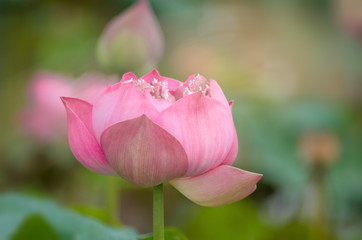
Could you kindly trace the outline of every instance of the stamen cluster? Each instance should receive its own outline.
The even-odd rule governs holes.
[[[209,83],[206,78],[202,76],[199,74],[197,74],[195,78],[189,81],[188,86],[185,87],[183,95],[186,96],[197,92],[201,92],[206,96],[208,95],[209,85]]]
[[[179,88],[175,91],[170,91],[166,80],[160,82],[158,79],[154,78],[151,83],[146,82],[143,78],[135,79],[131,78],[130,80],[124,82],[125,84],[132,83],[140,90],[143,92],[145,91],[150,93],[153,98],[158,99],[162,99],[167,101],[172,102],[176,101],[175,92],[180,92],[182,97],[187,96],[194,93],[200,92],[207,97],[209,93],[209,87],[210,87],[209,83],[206,78],[198,74],[194,78],[190,80],[185,83],[180,84]]]

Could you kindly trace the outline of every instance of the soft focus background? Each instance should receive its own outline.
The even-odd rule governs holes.
[[[166,224],[182,230],[190,240],[249,239],[330,239],[357,240],[362,238],[362,2],[358,0],[293,0],[215,1],[197,0],[151,0],[151,4],[159,20],[164,33],[165,51],[158,68],[161,74],[184,81],[190,74],[197,73],[217,80],[230,100],[234,99],[233,113],[240,143],[238,157],[234,165],[247,170],[264,174],[255,193],[242,201],[222,207],[206,208],[198,206],[188,200],[170,186],[166,185],[165,202]],[[28,104],[28,85],[33,74],[40,70],[56,72],[77,78],[85,72],[102,70],[96,60],[96,45],[106,23],[134,2],[130,0],[85,1],[41,0],[1,0],[0,8],[0,191],[22,193],[17,198],[28,196],[43,196],[69,209],[111,225],[121,224],[132,226],[140,233],[152,232],[152,190],[135,188],[119,178],[104,177],[91,172],[79,164],[72,155],[65,139],[49,142],[39,141],[24,133],[19,126],[19,111]],[[0,223],[9,222],[8,218],[1,215],[1,208],[7,208],[0,198]],[[146,71],[136,72],[141,77]],[[113,202],[117,195],[121,200]],[[57,213],[51,218],[58,219]]]

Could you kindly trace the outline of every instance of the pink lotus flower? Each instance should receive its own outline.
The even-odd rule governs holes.
[[[97,51],[98,59],[102,67],[118,72],[121,72],[126,69],[141,69],[155,65],[159,60],[162,54],[164,44],[162,31],[156,18],[153,13],[151,8],[147,0],[140,0],[124,12],[114,18],[105,28],[99,41]]]
[[[142,187],[150,187],[168,181],[189,199],[201,205],[208,206],[215,206],[230,203],[241,199],[252,193],[256,188],[256,184],[262,175],[245,171],[231,166],[236,157],[238,150],[238,142],[231,110],[231,104],[226,99],[221,89],[215,80],[207,81],[202,75],[191,75],[184,84],[173,79],[160,76],[156,69],[138,79],[133,73],[125,73],[120,82],[109,86],[100,94],[94,105],[81,99],[62,97],[67,111],[68,121],[68,133],[70,148],[79,162],[89,169],[97,173],[107,175],[118,175],[135,184]]]
[[[83,75],[76,83],[69,78],[61,75],[47,72],[42,72],[35,75],[31,81],[29,87],[29,96],[31,104],[18,115],[22,127],[25,132],[39,140],[44,141],[52,141],[57,140],[60,136],[64,136],[66,132],[66,119],[64,115],[64,108],[59,99],[59,97],[65,95],[84,98],[88,101],[93,102],[100,91],[102,91],[108,84],[116,82],[117,77],[109,77],[107,78],[98,74],[89,74]]]

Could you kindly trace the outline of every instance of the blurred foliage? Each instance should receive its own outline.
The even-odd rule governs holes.
[[[362,44],[339,28],[331,0],[309,0],[205,1],[151,0],[151,4],[159,19],[166,38],[165,56],[160,65],[161,74],[183,80],[189,75],[198,72],[219,82],[229,100],[234,98],[233,112],[240,143],[239,155],[235,165],[264,175],[255,193],[246,200],[220,208],[205,208],[194,206],[180,194],[172,196],[165,220],[185,231],[188,239],[234,239],[239,236],[243,239],[313,239],[313,219],[306,215],[305,206],[310,204],[308,191],[313,183],[313,169],[304,160],[298,151],[301,136],[306,132],[328,131],[338,139],[341,151],[336,162],[327,168],[324,178],[326,217],[330,235],[321,235],[326,239],[359,240],[362,235],[362,192],[360,187],[362,166],[362,96]],[[0,189],[48,195],[82,214],[75,214],[50,202],[13,194],[0,196],[0,239],[24,239],[23,234],[33,234],[34,238],[67,239],[78,231],[77,239],[111,239],[118,235],[127,239],[137,239],[136,233],[129,229],[108,227],[99,222],[110,223],[108,188],[111,184],[109,178],[92,173],[80,166],[71,154],[65,141],[50,144],[36,141],[22,134],[17,126],[16,115],[26,101],[28,80],[35,71],[44,69],[76,76],[91,70],[100,70],[95,60],[95,46],[104,26],[109,20],[132,4],[133,0],[82,1],[2,0],[0,6]],[[137,189],[137,197],[145,201],[135,201],[134,188],[119,179],[123,190],[121,204],[124,208],[114,214],[123,216],[123,222],[139,222],[138,229],[150,224],[148,214],[141,209],[152,206],[147,199],[148,192]],[[181,239],[186,238],[170,227],[169,234],[175,233]]]
[[[188,238],[179,230],[173,227],[166,227],[165,230],[165,240],[188,240]],[[152,234],[150,234],[146,236],[140,238],[140,240],[153,240],[153,238]]]
[[[50,201],[46,200],[28,197],[22,195],[9,193],[0,196],[0,216],[1,228],[0,235],[1,239],[75,239],[79,240],[88,239],[113,239],[118,240],[123,239],[128,240],[137,239],[137,234],[132,229],[128,228],[117,229],[108,227],[94,219],[85,217],[65,209]]]
[[[257,210],[254,204],[249,201],[245,200],[241,202],[216,208],[203,208],[196,212],[192,219],[187,223],[185,228],[186,234],[191,239],[206,239],[210,240],[229,239],[263,239],[271,233],[271,228],[264,224],[258,216]]]
[[[50,239],[59,240],[59,239],[55,231],[40,214],[34,214],[33,215],[29,215],[23,222],[16,232],[15,232],[11,238],[11,240],[33,239],[46,240]]]
[[[327,180],[328,199],[330,200],[330,213],[336,217],[344,211],[357,211],[355,201],[362,201],[362,193],[359,189],[362,181],[360,156],[362,156],[362,149],[359,147],[362,141],[362,119],[358,115],[360,110],[348,107],[340,103],[335,103],[311,100],[301,100],[282,105],[258,104],[236,100],[233,109],[234,116],[239,134],[245,137],[241,140],[241,150],[247,156],[245,160],[248,165],[264,173],[263,181],[273,184],[281,191],[291,195],[302,196],[306,186],[309,182],[310,170],[298,151],[298,146],[302,133],[310,131],[328,131],[338,136],[342,150],[337,163],[328,169]]]

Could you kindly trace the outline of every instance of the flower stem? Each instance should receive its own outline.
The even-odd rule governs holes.
[[[107,199],[107,204],[108,220],[109,224],[114,225],[112,226],[117,226],[121,225],[121,221],[119,220],[120,208],[120,197],[119,199],[120,191],[120,186],[118,182],[118,178],[114,177],[110,177],[108,178]]]
[[[153,239],[156,240],[164,240],[164,213],[163,192],[163,184],[161,184],[154,187],[153,188]]]

